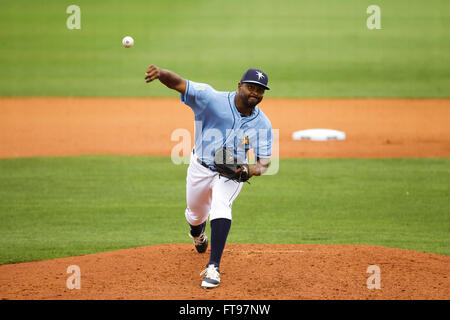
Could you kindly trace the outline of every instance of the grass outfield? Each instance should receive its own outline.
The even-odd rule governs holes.
[[[375,2],[381,9],[381,30],[369,30],[366,26],[368,6],[374,4],[372,0],[312,0],[250,1],[230,0],[225,3],[219,0],[177,1],[123,0],[79,0],[75,2],[81,9],[81,30],[68,30],[66,9],[72,2],[56,0],[21,0],[3,2],[0,14],[0,39],[3,44],[0,48],[0,96],[176,96],[175,92],[168,90],[158,83],[149,86],[143,81],[145,69],[151,62],[171,69],[192,80],[210,83],[219,90],[234,90],[243,72],[250,67],[260,67],[268,73],[272,90],[267,95],[273,97],[449,97],[450,75],[449,53],[450,49],[450,0],[380,0]],[[121,47],[121,40],[126,34],[135,38],[135,46],[129,50]]]
[[[448,213],[448,202],[450,174],[450,159],[384,159],[376,160],[354,159],[282,159],[278,175],[255,178],[242,191],[233,206],[234,218],[229,238],[229,243],[369,244],[401,248],[450,255],[450,217]],[[154,244],[189,242],[187,224],[184,217],[186,165],[174,166],[168,158],[137,156],[81,156],[75,157],[0,159],[0,263],[3,264],[93,253]]]

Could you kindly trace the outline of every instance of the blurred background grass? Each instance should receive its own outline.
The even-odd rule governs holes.
[[[366,25],[368,5],[375,4],[370,0],[325,0],[237,1],[199,0],[191,1],[173,0],[169,1],[143,0],[123,1],[115,0],[77,1],[45,0],[4,1],[0,13],[0,69],[0,96],[177,96],[159,84],[146,85],[143,79],[146,67],[152,63],[175,71],[189,79],[209,83],[219,90],[234,90],[244,71],[251,67],[261,68],[269,74],[271,88],[269,97],[449,97],[450,77],[450,2],[446,0],[380,0],[375,3],[381,8],[381,30],[369,30]],[[81,30],[68,30],[66,7],[76,3],[81,9]],[[135,39],[135,47],[128,49],[122,48],[121,39],[128,34]]]

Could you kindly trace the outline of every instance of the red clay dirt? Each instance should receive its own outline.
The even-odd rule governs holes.
[[[19,299],[171,299],[179,300],[204,299],[296,300],[317,299],[448,299],[450,295],[450,281],[449,277],[450,257],[399,249],[372,246],[332,245],[282,245],[228,244],[221,265],[221,283],[218,288],[207,290],[200,287],[200,275],[210,253],[198,254],[191,244],[164,244],[53,260],[0,266],[0,298]],[[67,289],[66,282],[71,274],[67,274],[67,267],[77,265],[80,269],[81,289]],[[373,274],[366,272],[371,264],[380,267],[380,289],[368,289],[367,280]]]
[[[450,256],[373,246],[335,245],[283,245],[227,244],[221,267],[222,284],[214,290],[200,289],[201,278],[199,274],[207,261],[208,253],[200,255],[195,252],[191,243],[150,246],[75,257],[0,266],[0,299],[279,299],[293,300],[310,299],[450,299]],[[130,154],[170,156],[171,150],[179,141],[171,141],[171,134],[176,129],[183,128],[193,133],[193,115],[190,109],[180,103],[178,99],[119,98],[0,98],[0,158],[39,156],[59,156],[89,154]],[[279,129],[279,157],[323,158],[450,157],[450,104],[448,99],[351,99],[287,100],[266,98],[260,106],[271,120],[274,129]],[[290,138],[294,131],[312,128],[327,128],[341,130],[347,133],[347,140],[322,142],[294,141]],[[81,271],[81,289],[66,288],[67,268],[71,265],[78,265]],[[380,289],[369,289],[367,268],[373,264],[380,268]]]
[[[171,141],[171,134],[176,129],[182,128],[188,130],[193,138],[193,111],[177,99],[123,98],[0,98],[0,158],[39,156],[58,156],[88,154],[130,154],[171,156],[171,150],[179,141]],[[337,100],[323,99],[264,99],[260,107],[268,115],[274,129],[279,129],[279,153],[281,158],[288,157],[319,158],[323,157],[344,158],[436,157],[450,157],[450,99],[341,99]],[[294,141],[291,137],[294,131],[312,128],[326,128],[344,131],[348,137],[343,141]]]

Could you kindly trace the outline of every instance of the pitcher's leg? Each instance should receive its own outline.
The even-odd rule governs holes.
[[[239,183],[222,178],[216,178],[213,187],[211,209],[210,214],[211,236],[211,245],[210,260],[208,264],[213,264],[219,267],[221,259],[231,225],[232,215],[232,205],[241,190],[243,183]]]
[[[190,227],[189,235],[193,240],[194,245],[198,253],[205,253],[208,247],[208,238],[205,231],[206,227],[206,223],[210,211],[212,194],[211,186],[214,179],[215,173],[208,169],[200,165],[196,162],[195,158],[191,158],[191,162],[188,171],[186,181],[186,193],[187,207],[185,211],[185,215]]]
[[[232,180],[217,176],[214,180],[212,187],[212,194],[210,216],[210,220],[221,218],[232,220],[232,205],[234,201],[237,197],[242,189],[243,183],[239,183]]]
[[[213,186],[211,208],[210,214],[211,236],[211,244],[210,259],[204,272],[205,276],[202,282],[202,287],[207,288],[216,288],[220,283],[220,263],[227,239],[229,231],[231,227],[232,213],[231,211],[233,202],[239,194],[243,184],[228,180],[224,178],[216,177]]]
[[[221,259],[226,242],[229,231],[231,227],[231,220],[226,218],[218,218],[210,221],[211,231],[211,246],[210,259],[208,264],[213,264],[219,268]]]
[[[185,217],[189,224],[194,228],[203,224],[207,220],[211,206],[212,192],[211,187],[214,180],[214,173],[210,170],[201,166],[196,162],[195,158],[191,158],[191,161],[187,171],[186,186],[186,195],[187,207],[185,211]],[[199,230],[194,230],[195,232]]]

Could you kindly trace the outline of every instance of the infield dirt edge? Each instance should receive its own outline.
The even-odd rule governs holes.
[[[204,254],[198,254],[191,244],[162,244],[51,260],[4,265],[0,265],[0,299],[63,300],[214,300],[305,300],[376,299],[397,300],[424,299],[437,300],[450,298],[450,282],[448,276],[450,257],[442,255],[369,245],[277,244],[227,244],[221,267],[222,282],[218,288],[211,290],[202,289],[200,273],[204,268],[209,256],[209,250]],[[68,267],[74,265],[80,268],[81,289],[67,289],[67,281],[72,274],[67,272]],[[378,266],[380,271],[380,289],[368,289],[367,282],[372,273],[367,272],[369,266]]]

